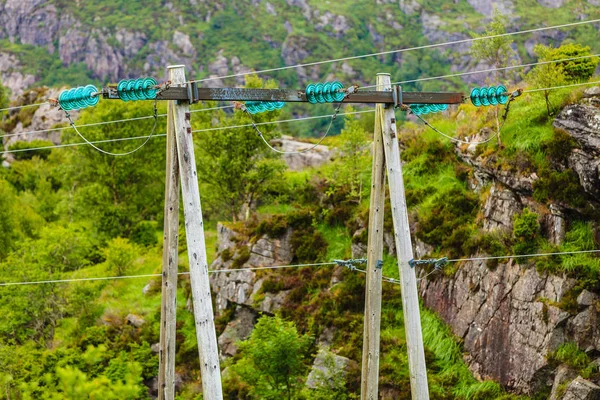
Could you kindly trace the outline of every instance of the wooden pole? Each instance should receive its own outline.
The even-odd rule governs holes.
[[[396,248],[398,257],[398,265],[400,274],[401,290],[407,346],[412,398],[414,400],[429,400],[429,395],[421,326],[418,296],[415,270],[409,266],[409,262],[413,257],[407,206],[406,202],[399,147],[397,135],[394,108],[389,106],[380,115],[383,132],[384,148],[388,178]],[[389,74],[380,74],[382,81],[382,86],[380,90],[391,90],[391,86]]]
[[[369,220],[365,307],[362,363],[361,400],[378,400],[378,395],[381,308],[382,288],[382,265],[383,249],[385,186],[385,162],[381,120],[384,111],[383,104],[377,104],[376,109],[374,136]],[[377,78],[378,91],[380,89],[380,74]]]
[[[221,375],[210,287],[199,189],[190,121],[189,102],[181,101],[174,105],[173,120],[176,139],[183,200],[187,243],[189,259],[192,296],[195,322],[199,353],[203,392],[203,399],[208,400],[222,400],[223,396],[222,392]],[[184,66],[168,66],[171,81],[173,86],[183,85],[186,80]]]
[[[178,240],[179,218],[179,169],[177,157],[177,149],[174,128],[174,101],[170,101],[168,105],[167,119],[165,200],[164,215],[164,234],[162,280],[162,291],[159,358],[159,391],[158,396],[159,400],[174,400],[175,394],[175,381],[176,322],[177,275],[178,271]]]

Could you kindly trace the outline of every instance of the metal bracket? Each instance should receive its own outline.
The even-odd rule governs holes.
[[[394,104],[394,108],[401,108],[403,104],[402,93],[402,89],[400,85],[396,85],[392,86],[392,93]]]
[[[383,260],[377,260],[375,265],[376,269],[382,269],[383,267]]]
[[[198,87],[197,82],[193,81],[187,83],[187,91],[189,103],[191,104],[199,102],[199,98]]]

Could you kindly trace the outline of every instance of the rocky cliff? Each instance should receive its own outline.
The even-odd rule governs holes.
[[[458,25],[453,16],[441,11],[432,2],[428,10],[418,1],[378,1],[379,6],[373,8],[369,2],[357,2],[356,10],[340,7],[334,12],[322,5],[302,0],[269,1],[259,0],[247,3],[192,1],[150,2],[141,10],[112,3],[101,4],[76,2],[72,3],[56,0],[2,0],[0,4],[0,38],[15,44],[37,46],[66,68],[76,65],[85,65],[91,78],[106,82],[148,74],[163,79],[167,64],[186,64],[191,76],[213,77],[248,72],[252,68],[288,66],[312,60],[312,52],[322,53],[321,58],[348,56],[348,48],[339,53],[332,41],[350,41],[363,47],[360,53],[413,46],[418,43],[399,40],[399,33],[408,29],[431,43],[468,39],[468,30],[481,31],[481,26]],[[49,73],[60,75],[61,71],[38,71],[37,59],[29,60],[30,65],[25,65],[18,49],[0,48],[0,77],[16,96]],[[358,61],[338,64],[297,68],[294,73],[300,82],[322,79],[328,74],[362,83],[373,79],[364,76],[363,64]],[[466,21],[469,14],[488,20],[492,15],[492,5],[508,15],[513,30],[522,29],[526,23],[511,0],[492,2],[469,0],[460,17]],[[475,66],[469,54],[470,44],[465,43],[452,46],[439,55],[441,61],[448,61],[453,71]],[[534,43],[559,43],[568,36],[559,30],[534,34],[525,40],[516,58],[531,57]],[[416,59],[397,53],[385,67],[412,68]],[[558,0],[543,0],[535,6],[542,9],[561,7],[565,10],[570,6]],[[586,7],[594,6],[591,0],[589,5],[573,8],[579,18],[586,18]],[[364,21],[356,16],[356,11],[363,13],[368,9],[371,15]],[[241,52],[237,41],[241,39],[247,44]],[[211,86],[223,85],[223,81],[213,80]],[[271,23],[263,24],[261,20],[276,21],[276,27]],[[235,17],[244,19],[244,23],[238,24]],[[243,78],[237,78],[237,84],[243,83]]]
[[[517,392],[532,395],[552,389],[554,398],[558,387],[565,384],[565,372],[550,356],[564,343],[574,342],[600,365],[600,302],[598,294],[582,289],[575,280],[565,275],[555,275],[537,271],[527,259],[513,259],[498,263],[485,260],[465,261],[452,276],[441,276],[421,281],[420,289],[424,305],[434,310],[451,326],[454,333],[463,341],[467,360],[473,372],[483,378],[490,377]],[[517,173],[494,167],[490,160],[463,146],[457,148],[458,154],[474,168],[472,186],[476,190],[484,185],[493,185],[484,207],[484,228],[489,231],[511,231],[513,217],[526,206],[537,211],[546,237],[555,245],[562,242],[568,221],[564,215],[580,211],[564,203],[551,204],[549,208],[535,202],[532,196],[534,182],[540,178],[534,173]],[[589,205],[597,209],[600,199],[598,190],[600,143],[600,110],[596,107],[599,88],[587,89],[581,103],[567,106],[555,118],[554,127],[566,133],[577,143],[564,157],[566,164],[557,168],[575,172],[582,188],[589,196]],[[589,382],[590,394],[580,397],[567,393],[564,398],[599,398],[600,388]],[[569,381],[577,377],[571,372]]]

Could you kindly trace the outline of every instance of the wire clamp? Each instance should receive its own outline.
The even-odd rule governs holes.
[[[375,265],[376,269],[382,269],[383,267],[383,260],[377,260]]]
[[[356,264],[363,264],[367,262],[367,259],[358,259],[342,260],[338,260],[334,259],[333,262],[334,262],[339,266],[347,268],[352,271],[356,270]]]
[[[439,271],[440,270],[448,263],[448,258],[446,257],[442,257],[444,258],[436,259],[428,259],[418,260],[412,259],[408,261],[408,263],[411,268],[415,268],[418,265],[432,264],[434,265],[434,269]]]

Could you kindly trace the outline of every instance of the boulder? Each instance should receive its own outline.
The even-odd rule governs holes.
[[[225,329],[218,338],[219,349],[221,358],[222,359],[236,355],[238,348],[237,343],[248,338],[253,329],[257,319],[257,313],[249,307],[237,306],[232,320],[227,325]]]
[[[552,390],[548,400],[560,400],[561,396],[561,387],[567,382],[571,381],[577,377],[577,373],[570,368],[570,366],[562,365],[557,368],[555,376],[553,383]]]
[[[143,326],[146,322],[141,316],[134,314],[128,314],[125,318],[126,324],[131,325],[137,328],[139,328]]]
[[[311,370],[306,381],[306,385],[308,388],[315,389],[321,387],[327,387],[334,388],[336,377],[344,377],[346,374],[346,370],[351,363],[350,359],[335,354],[326,349],[322,348],[319,351],[315,359]]]
[[[584,379],[580,376],[579,376],[571,382],[568,386],[562,400],[600,400],[600,386],[597,385],[589,381]]]
[[[303,153],[289,154],[284,154],[283,159],[291,170],[297,171],[307,168],[318,167],[328,162],[332,157],[332,152],[327,146],[319,145],[312,149]],[[294,140],[291,136],[284,136],[273,140],[270,143],[279,150],[287,152],[296,152],[305,150],[313,147],[314,144]]]

